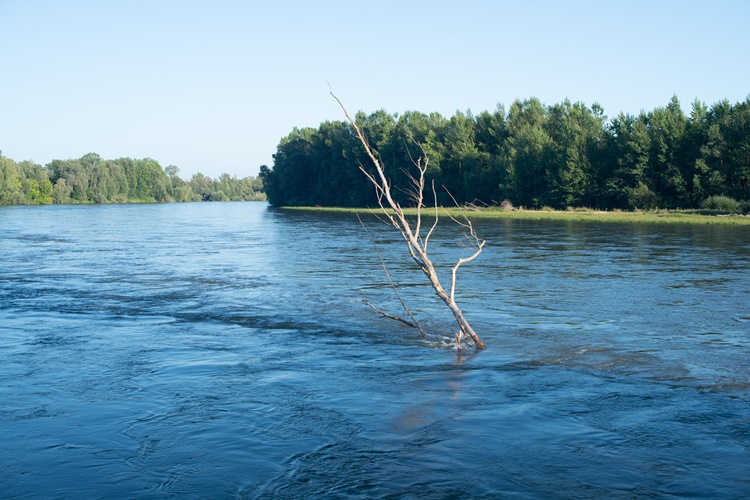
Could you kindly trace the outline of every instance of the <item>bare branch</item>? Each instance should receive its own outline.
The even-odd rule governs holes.
[[[410,309],[406,305],[391,278],[381,253],[375,242],[369,232],[366,226],[357,213],[357,217],[376,251],[382,267],[389,282],[404,310],[410,317],[413,323],[410,323],[400,318],[388,315],[370,305],[374,309],[383,315],[392,319],[395,319],[408,324],[419,329],[420,333],[423,338],[426,336],[424,331],[413,315]]]
[[[368,306],[376,312],[382,317],[398,321],[410,327],[415,328],[419,328],[419,325],[410,321],[404,319],[387,313],[379,309],[367,301],[363,301],[348,297],[352,301]],[[422,333],[423,338],[425,333]]]
[[[450,292],[450,296],[451,300],[454,300],[454,296],[456,284],[457,274],[458,268],[463,264],[469,262],[473,260],[481,253],[483,248],[485,244],[485,240],[481,240],[479,245],[476,250],[470,257],[464,258],[460,258],[452,268],[452,276]]]
[[[452,268],[452,275],[450,291],[450,299],[454,299],[458,268],[463,264],[474,260],[482,251],[485,244],[485,240],[481,240],[477,235],[473,226],[473,225],[463,212],[453,196],[446,187],[445,190],[451,198],[456,206],[459,210],[465,222],[461,222],[451,215],[448,211],[444,209],[447,215],[457,224],[469,230],[469,235],[465,234],[466,237],[475,249],[475,251],[470,257],[464,258],[460,258]]]

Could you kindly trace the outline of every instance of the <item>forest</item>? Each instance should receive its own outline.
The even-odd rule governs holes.
[[[429,157],[428,184],[434,181],[440,204],[470,204],[563,209],[574,207],[635,210],[704,208],[748,212],[750,208],[750,98],[732,105],[726,99],[709,106],[696,99],[688,116],[675,95],[665,106],[635,115],[621,113],[609,120],[600,105],[566,101],[548,107],[535,98],[514,102],[507,111],[501,104],[492,112],[457,112],[453,117],[409,111],[399,115],[380,110],[368,115],[361,111],[355,118],[384,165],[394,188],[408,187],[408,170],[419,157]],[[364,150],[346,121],[326,121],[317,128],[295,128],[278,144],[272,169],[262,165],[260,174],[269,203],[278,206],[377,206],[375,192],[358,165],[371,172]],[[394,192],[403,204],[408,203],[408,191]],[[426,202],[431,203],[434,196],[429,191]]]
[[[25,205],[101,203],[160,202],[224,201],[245,201],[266,200],[261,179],[249,176],[241,179],[223,173],[217,180],[197,172],[188,182],[179,177],[179,168],[173,165],[162,168],[158,162],[150,158],[140,159],[122,158],[114,160],[104,160],[96,153],[89,153],[79,159],[63,160],[54,160],[44,167],[31,161],[16,162],[0,154],[0,205]]]

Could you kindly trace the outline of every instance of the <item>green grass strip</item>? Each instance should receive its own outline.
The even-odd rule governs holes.
[[[532,210],[520,209],[506,210],[490,208],[469,210],[454,208],[446,208],[447,212],[454,216],[463,214],[472,219],[498,219],[585,221],[600,222],[639,223],[717,224],[728,225],[750,226],[750,216],[723,213],[718,211],[661,210],[655,211],[601,211],[590,209],[576,209],[563,211],[551,210]],[[279,207],[285,210],[291,210],[330,213],[382,213],[379,208],[307,207]],[[416,215],[416,209],[405,209],[407,215]],[[434,212],[430,209],[423,209],[423,215],[428,216]]]

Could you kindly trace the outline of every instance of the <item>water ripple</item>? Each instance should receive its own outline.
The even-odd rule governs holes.
[[[744,498],[750,495],[750,398],[750,318],[744,313],[750,288],[750,234],[732,227],[617,225],[535,221],[480,221],[476,227],[489,242],[484,254],[460,273],[458,301],[489,347],[484,352],[457,351],[450,341],[456,326],[419,274],[404,259],[404,245],[379,223],[369,227],[406,299],[428,332],[426,340],[346,298],[353,295],[398,313],[399,308],[355,217],[278,211],[253,203],[201,204],[33,207],[0,211],[4,239],[0,240],[0,433],[0,489],[4,497],[421,498],[670,498]],[[457,234],[441,226],[434,235],[435,259],[444,274],[463,248],[437,248],[457,241]]]

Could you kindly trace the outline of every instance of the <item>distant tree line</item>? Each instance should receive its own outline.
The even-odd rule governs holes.
[[[440,203],[453,203],[443,185],[459,203],[498,204],[508,199],[514,206],[564,208],[582,206],[605,209],[693,208],[723,200],[735,203],[750,200],[750,97],[732,106],[726,99],[709,107],[696,99],[687,117],[676,96],[666,106],[635,115],[621,113],[609,121],[598,103],[590,107],[567,100],[548,107],[535,98],[514,102],[507,112],[501,104],[494,112],[458,112],[452,117],[410,111],[400,115],[380,110],[368,115],[361,112],[355,117],[381,160],[395,188],[409,185],[404,169],[412,166],[412,160],[425,155],[429,156],[428,183],[434,179]],[[296,128],[279,142],[272,167],[260,167],[269,202],[274,205],[373,206],[377,204],[372,186],[358,169],[360,161],[368,169],[364,151],[352,133],[352,126],[342,121],[332,121],[315,128]],[[408,197],[408,193],[396,193],[403,204]]]
[[[200,173],[194,174],[188,182],[178,176],[179,168],[173,165],[163,168],[153,159],[140,159],[122,158],[114,160],[105,160],[95,153],[89,153],[79,159],[65,160],[54,160],[44,167],[30,161],[16,162],[0,154],[0,205],[95,203],[222,201],[242,201],[265,200],[261,178],[246,177],[241,179],[223,173],[218,179],[212,179]]]

